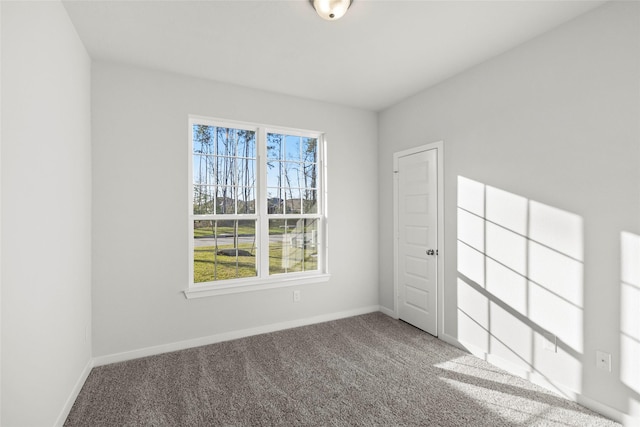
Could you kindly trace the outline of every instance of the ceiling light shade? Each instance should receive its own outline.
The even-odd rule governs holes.
[[[352,2],[352,0],[309,0],[312,4],[319,16],[326,20],[332,21],[340,18],[346,13]]]

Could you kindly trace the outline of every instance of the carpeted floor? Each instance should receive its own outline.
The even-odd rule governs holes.
[[[615,423],[558,396],[501,370],[404,323],[379,313],[360,316],[185,350],[96,368],[92,371],[70,413],[64,426],[345,426],[349,425],[422,426],[620,426]]]

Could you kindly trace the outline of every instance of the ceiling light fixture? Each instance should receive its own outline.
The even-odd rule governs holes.
[[[340,18],[346,13],[352,2],[352,0],[309,0],[320,17],[326,20],[332,21],[336,20]]]

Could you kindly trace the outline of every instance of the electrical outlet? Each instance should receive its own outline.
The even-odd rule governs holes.
[[[596,365],[598,369],[604,370],[608,372],[611,372],[611,355],[608,353],[601,351],[596,351]]]
[[[552,334],[546,333],[545,332],[543,339],[543,348],[548,351],[552,352],[557,353],[557,345],[556,336]]]
[[[294,290],[293,293],[293,302],[299,302],[301,299],[301,291],[299,290]]]

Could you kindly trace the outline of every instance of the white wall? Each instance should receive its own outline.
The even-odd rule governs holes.
[[[2,386],[1,388],[2,380],[2,273],[2,262],[1,243],[0,245],[0,421],[1,423],[2,405]],[[2,151],[2,134],[1,130],[2,126],[2,102],[0,102],[0,189],[2,184],[2,159],[1,155]],[[2,98],[2,68],[1,64],[2,42],[2,32],[0,29],[0,101]],[[2,240],[2,198],[0,194],[0,243]],[[0,3],[0,25],[2,21],[2,6]]]
[[[377,127],[374,113],[148,70],[105,63],[94,63],[92,75],[93,201],[93,305],[94,356],[100,357],[250,328],[374,306],[378,303],[377,271],[374,264],[377,254]],[[329,282],[302,286],[302,302],[293,304],[291,288],[187,300],[181,292],[188,287],[188,251],[187,204],[188,114],[322,131],[326,132],[328,151],[329,230],[331,278]]]
[[[620,361],[630,359],[621,349],[620,289],[621,275],[621,232],[639,234],[640,228],[640,5],[635,2],[615,2],[592,11],[546,34],[382,112],[379,119],[380,302],[383,307],[393,308],[392,221],[392,153],[442,139],[445,147],[445,334],[458,340],[469,349],[534,380],[568,390],[624,413],[629,413],[640,392],[628,385],[639,383],[621,378]],[[595,369],[595,350],[612,353],[612,373]],[[544,350],[544,333],[558,336],[558,353]]]
[[[90,340],[85,338],[85,330],[90,329],[91,250],[90,60],[60,2],[2,2],[2,216],[2,391],[3,403],[1,424],[7,426],[46,426],[60,422],[77,385],[82,379],[91,356]]]

